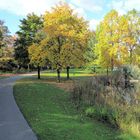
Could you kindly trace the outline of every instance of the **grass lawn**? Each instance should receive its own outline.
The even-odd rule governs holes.
[[[48,84],[43,81],[34,79],[30,79],[23,79],[19,81],[18,81],[14,87],[14,95],[17,103],[34,132],[35,132],[39,140],[136,140],[131,138],[127,135],[122,135],[119,131],[114,129],[110,127],[105,124],[92,120],[90,120],[81,115],[74,107],[70,100],[70,98],[69,93],[63,90],[52,85]]]
[[[90,70],[80,69],[70,69],[70,78],[77,77],[88,77],[96,75],[92,73],[91,72]],[[49,71],[45,71],[41,73],[41,76],[46,77],[46,76],[51,77],[57,77],[57,75],[56,70],[47,70]],[[61,75],[61,77],[66,77],[67,76],[66,71],[67,70],[62,70]]]

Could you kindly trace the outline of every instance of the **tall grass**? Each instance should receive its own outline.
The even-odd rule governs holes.
[[[140,76],[140,70],[135,66],[131,67],[127,67],[127,72],[126,69],[122,70],[122,69],[114,73],[109,77],[103,76],[98,76],[76,83],[72,93],[72,99],[77,109],[82,110],[89,117],[94,118],[101,121],[106,122],[110,124],[115,127],[117,127],[139,138],[140,138],[140,83],[136,80],[139,80]]]

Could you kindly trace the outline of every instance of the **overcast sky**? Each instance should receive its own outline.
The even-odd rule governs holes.
[[[5,21],[5,23],[8,27],[11,33],[12,34],[13,34],[19,29],[18,26],[20,24],[19,20],[23,18],[29,13],[33,12],[39,15],[44,13],[46,10],[50,10],[52,6],[56,5],[57,4],[61,1],[65,1],[66,2],[77,12],[79,16],[83,16],[86,20],[89,20],[90,29],[96,29],[97,24],[100,22],[107,13],[108,12],[112,9],[116,9],[120,14],[125,14],[126,12],[135,8],[136,10],[140,10],[140,0],[0,0],[0,19]]]

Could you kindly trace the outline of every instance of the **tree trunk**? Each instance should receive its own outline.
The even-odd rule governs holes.
[[[125,77],[124,75],[125,79],[125,88],[129,87],[128,86],[128,80],[127,69],[125,71]]]
[[[96,67],[94,67],[93,71],[95,74],[96,70]]]
[[[38,66],[38,79],[40,79],[40,66]]]
[[[107,67],[107,77],[109,72],[108,69],[108,65]]]
[[[69,75],[69,71],[70,67],[68,65],[67,67],[67,80],[71,79],[70,78]]]
[[[57,69],[57,70],[58,82],[60,82],[60,69]]]
[[[130,49],[130,64],[132,64],[132,55],[133,57],[132,49]]]
[[[112,57],[111,62],[111,70],[113,73],[114,66],[114,62]]]
[[[28,72],[30,72],[30,64],[28,64]]]

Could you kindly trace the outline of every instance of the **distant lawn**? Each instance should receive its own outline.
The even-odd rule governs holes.
[[[97,75],[93,73],[89,70],[81,69],[70,69],[70,79],[71,79],[75,78],[73,79],[77,78],[75,79],[80,78],[84,78],[89,77]],[[46,78],[44,77],[48,78],[46,77],[51,78],[56,78],[57,80],[57,74],[56,70],[45,70],[47,71],[43,71],[41,74],[41,77]],[[66,70],[62,70],[61,74],[61,78],[63,79],[67,77]]]
[[[70,93],[66,92],[63,90],[52,85],[48,84],[43,81],[34,79],[24,79],[19,81],[18,81],[14,87],[14,94],[16,101],[24,115],[27,120],[35,133],[36,133],[39,140],[136,140],[134,139],[133,139],[127,135],[121,135],[119,131],[112,128],[102,123],[92,120],[87,119],[76,110],[70,100]]]

